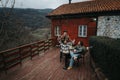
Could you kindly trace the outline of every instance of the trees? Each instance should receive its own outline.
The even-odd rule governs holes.
[[[3,50],[14,47],[18,46],[31,41],[32,36],[29,35],[30,31],[31,30],[29,30],[24,27],[24,23],[23,23],[22,19],[18,18],[13,18],[15,15],[13,11],[15,3],[15,0],[1,0],[0,3],[1,7],[0,12],[0,51]]]
[[[46,19],[45,16],[49,11],[48,10],[44,12],[44,10],[42,11],[42,10],[26,9],[14,9],[15,1],[16,0],[1,0],[0,3],[1,8],[0,9],[0,51],[3,50],[4,50],[18,46],[28,43],[38,40],[39,40],[41,35],[47,38],[47,37],[49,34],[48,32],[47,35],[37,34],[38,36],[33,35],[32,33],[34,30],[39,28],[39,29],[50,26],[50,24],[49,20]],[[42,12],[40,12],[41,10]]]
[[[10,23],[9,18],[11,14],[15,4],[15,0],[0,0],[0,5],[2,9],[0,12],[0,47],[2,47],[2,46],[7,39],[9,39],[8,35],[8,31],[6,31],[6,26]],[[7,6],[8,7],[10,7],[10,10],[8,11],[6,11]]]

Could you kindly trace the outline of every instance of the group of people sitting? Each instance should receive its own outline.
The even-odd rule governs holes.
[[[61,60],[62,54],[64,53],[65,54],[69,53],[70,55],[70,62],[68,67],[67,68],[68,70],[72,69],[74,62],[78,59],[76,58],[80,57],[82,52],[86,51],[86,50],[85,46],[84,46],[82,41],[78,41],[77,45],[75,45],[75,39],[73,40],[72,41],[66,31],[64,31],[63,35],[59,37],[58,36],[58,40],[59,42],[61,47],[59,48],[61,48],[60,51],[60,62]]]

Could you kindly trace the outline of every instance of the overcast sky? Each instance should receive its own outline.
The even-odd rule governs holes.
[[[69,0],[16,0],[16,2],[15,7],[18,8],[32,8],[39,9],[50,8],[54,9],[61,5],[69,2]],[[72,0],[72,4],[74,2],[87,1],[89,0]]]

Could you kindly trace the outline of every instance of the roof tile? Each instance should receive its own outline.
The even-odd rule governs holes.
[[[72,14],[86,13],[93,12],[98,12],[107,11],[120,10],[120,0],[97,0],[95,1],[91,1],[81,2],[68,4],[64,4],[60,6],[54,10],[50,13],[49,12],[48,16],[55,16],[59,15]]]

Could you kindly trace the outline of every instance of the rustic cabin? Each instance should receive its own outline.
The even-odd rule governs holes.
[[[72,39],[76,39],[76,43],[79,39],[80,40],[84,42],[85,46],[89,46],[89,45],[88,41],[90,36],[97,36],[95,35],[102,36],[110,36],[115,37],[116,32],[117,32],[118,35],[120,35],[120,33],[118,33],[120,29],[120,27],[115,27],[115,26],[120,24],[119,19],[119,14],[120,16],[119,10],[120,12],[120,7],[119,5],[120,1],[118,0],[93,0],[95,1],[90,1],[74,3],[69,2],[69,4],[64,4],[60,6],[47,15],[48,18],[50,18],[52,23],[51,32],[52,37],[56,43],[57,44],[56,40],[57,36],[62,34],[64,30],[67,31],[71,38]],[[117,30],[117,31],[113,31],[113,30]],[[106,24],[107,22],[107,26]],[[108,29],[109,27],[109,31]],[[111,28],[113,29],[110,29]]]

